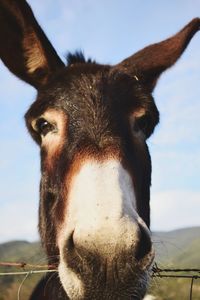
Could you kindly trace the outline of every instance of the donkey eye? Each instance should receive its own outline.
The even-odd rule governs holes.
[[[43,118],[39,118],[36,122],[34,128],[39,134],[43,136],[47,135],[48,132],[49,134],[49,132],[54,130],[55,126],[50,123],[45,119]]]

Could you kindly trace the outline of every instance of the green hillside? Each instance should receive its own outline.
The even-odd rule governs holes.
[[[153,233],[153,239],[156,252],[156,261],[160,267],[167,267],[200,268],[200,227],[196,227],[192,228],[188,228],[167,232],[157,232]],[[36,264],[45,264],[46,262],[44,253],[39,242],[31,243],[24,241],[11,241],[11,242],[0,244],[0,261],[19,262],[24,262]],[[189,296],[191,280],[187,279],[166,279],[152,278],[151,285],[149,291],[150,294],[154,295],[156,300],[188,300]],[[25,275],[21,276],[0,276],[0,300],[16,300],[18,289]],[[20,300],[27,300],[34,286],[41,276],[39,275],[31,275],[26,280],[21,291]],[[195,280],[193,291],[193,300],[200,300],[200,280]],[[8,267],[0,267],[0,272],[11,271],[16,269]]]
[[[0,244],[0,255],[1,261],[4,260],[8,259],[8,258],[13,261],[19,260],[23,261],[23,259],[27,259],[27,258],[32,262],[34,262],[41,258],[41,255],[42,251],[39,242],[30,243],[26,241],[12,241],[2,244]]]
[[[45,256],[42,250],[39,242],[31,243],[24,241],[12,241],[0,245],[0,261],[3,262],[9,261],[10,262],[26,262],[32,264],[45,264],[46,261]],[[21,275],[19,276],[0,276],[0,300],[16,300],[19,287],[25,275]],[[30,277],[28,277],[22,290],[20,300],[27,300],[30,294],[33,287],[41,277],[41,275],[33,275]],[[0,267],[0,272],[4,272],[19,271],[19,269],[8,267]]]
[[[200,268],[200,227],[196,227],[192,228],[189,228],[177,230],[169,232],[158,232],[153,234],[154,245],[156,249],[156,261],[161,268],[165,267],[168,268]],[[190,295],[191,279],[184,279],[180,278],[176,279],[172,278],[154,278],[151,283],[149,293],[155,296],[155,300],[188,300]],[[192,300],[200,300],[200,279],[194,281],[193,290],[193,295]]]
[[[168,266],[175,265],[178,267],[190,267],[198,265],[200,268],[200,227],[191,227],[193,228],[188,228],[176,230],[168,232],[157,232],[153,233],[153,237],[152,237],[156,251],[156,259],[157,263],[160,263]]]

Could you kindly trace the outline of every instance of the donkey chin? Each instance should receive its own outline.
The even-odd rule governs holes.
[[[60,254],[61,258],[58,270],[60,279],[63,287],[66,293],[70,299],[139,299],[143,299],[147,289],[149,277],[149,269],[152,263],[154,256],[154,251],[151,249],[144,257],[140,258],[133,255],[135,249],[121,249],[121,247],[113,243],[109,242],[103,247],[101,246],[101,251],[98,251],[99,247],[97,245],[95,250],[91,245],[90,249],[86,249],[86,245],[82,246],[67,245],[61,250]],[[101,252],[104,247],[104,253]],[[127,244],[123,246],[127,248]],[[69,244],[73,243],[71,240]]]
[[[60,262],[59,271],[60,279],[65,290],[70,299],[133,299],[143,299],[147,286],[149,276],[147,271],[142,270],[137,264],[131,256],[128,262],[121,259],[115,259],[111,262],[107,262],[103,265],[98,264],[98,258],[96,258],[96,266],[91,266],[92,263],[86,258],[84,258],[82,264],[75,267],[84,269],[82,275],[78,274],[73,270],[67,266],[67,262]]]
[[[66,213],[66,220],[59,235],[58,242],[60,254],[59,275],[63,286],[70,299],[142,299],[147,288],[149,269],[154,257],[149,231],[145,223],[139,216],[134,206],[134,189],[131,188],[131,179],[129,175],[117,161],[113,161],[97,167],[96,163],[84,165],[73,181],[68,202],[69,204]],[[84,207],[80,211],[80,202],[84,203]]]

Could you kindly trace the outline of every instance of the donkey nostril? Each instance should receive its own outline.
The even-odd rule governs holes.
[[[150,236],[147,230],[140,224],[138,224],[139,230],[139,241],[136,250],[135,256],[136,260],[140,260],[151,251],[152,244],[151,241]]]
[[[67,241],[66,248],[68,251],[72,250],[73,248],[74,250],[74,246],[75,247],[73,238],[74,230],[69,237]]]

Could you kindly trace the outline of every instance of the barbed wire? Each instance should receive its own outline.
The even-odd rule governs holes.
[[[164,278],[164,277],[169,278],[192,278],[196,279],[200,278],[200,274],[200,269],[196,268],[159,268],[156,263],[155,263],[152,269],[152,275],[153,277],[157,277]],[[180,274],[178,275],[172,273],[189,273],[191,273],[189,272],[198,273],[199,275],[195,274]],[[162,274],[164,273],[166,273],[168,274]],[[171,273],[172,274],[169,274],[167,273]]]
[[[23,272],[23,274],[31,271],[35,273],[44,272],[53,272],[57,271],[57,265],[53,264],[32,264],[24,262],[0,262],[0,267],[11,267],[20,268],[24,270],[27,268],[36,269],[42,269],[40,270],[28,270]],[[191,277],[188,278],[195,276],[195,277],[200,278],[200,270],[199,268],[161,268],[155,263],[153,267],[152,268],[152,275],[155,276],[163,276],[161,277],[167,276],[171,276],[171,274],[161,274],[164,273],[172,273],[189,272],[198,273],[199,275],[187,275]],[[3,272],[5,273],[0,273],[3,274],[11,274],[12,272]],[[19,272],[13,272],[19,274],[21,272],[17,271]],[[185,276],[183,275],[177,275],[178,277],[181,276]]]
[[[23,269],[23,271],[7,272],[8,271],[2,272],[0,272],[0,276],[6,276],[27,275],[43,273],[49,273],[56,272],[57,270],[56,265],[45,265],[35,264],[31,264],[24,262],[0,262],[0,267],[11,267]],[[31,269],[29,270],[25,270],[26,268]],[[35,269],[39,269],[40,270],[35,270]]]
[[[20,275],[24,275],[29,274],[27,275],[35,274],[44,273],[48,273],[57,272],[56,268],[55,270],[50,270],[46,269],[48,270],[33,270],[25,271],[9,272],[0,272],[0,276],[13,276]]]
[[[24,262],[0,262],[0,267],[15,268],[23,269],[23,271],[0,272],[0,276],[18,276],[25,275],[20,284],[17,293],[17,300],[20,300],[20,296],[22,288],[25,282],[29,276],[33,274],[50,273],[57,272],[56,265],[45,265],[35,264],[31,264]],[[29,269],[30,270],[25,270],[25,269]]]
[[[10,267],[25,268],[25,267],[32,268],[47,268],[49,269],[56,268],[56,265],[48,264],[44,265],[36,264],[31,264],[24,262],[0,262],[0,267]]]
[[[189,296],[189,300],[192,300],[193,292],[193,288],[194,280],[200,278],[200,275],[194,274],[179,274],[177,275],[177,273],[183,273],[191,272],[200,274],[200,269],[194,268],[159,268],[156,263],[155,263],[152,269],[152,277],[165,278],[178,278],[191,279],[190,292]],[[176,273],[176,274],[172,274],[175,273]]]
[[[33,274],[58,272],[57,267],[58,266],[50,264],[48,265],[31,264],[24,262],[0,262],[0,267],[11,267],[23,269],[23,271],[0,272],[0,276],[12,276],[25,275],[19,287],[18,292],[18,300],[20,297],[20,292],[23,285],[28,276]],[[191,279],[190,292],[190,298],[188,299],[192,300],[193,288],[194,280],[200,278],[200,269],[196,268],[161,268],[155,263],[151,270],[152,272],[151,276],[153,277],[162,278],[178,278]],[[194,273],[192,274],[184,274],[186,273]],[[30,270],[24,270],[28,268]],[[177,273],[181,273],[182,274],[177,274]]]

